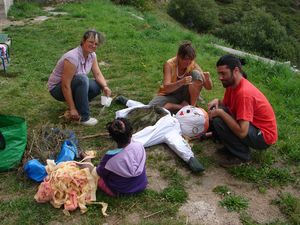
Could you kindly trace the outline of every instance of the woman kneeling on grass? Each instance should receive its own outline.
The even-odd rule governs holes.
[[[131,139],[133,130],[128,120],[124,118],[118,118],[107,124],[107,129],[111,137],[118,144],[116,149],[107,151],[97,168],[97,172],[100,177],[98,184],[98,187],[107,194],[111,196],[118,196],[129,195],[141,192],[146,188],[148,182],[147,180],[145,163],[146,161],[146,153],[142,143],[132,141]]]
[[[59,101],[64,101],[67,103],[71,119],[80,121],[80,124],[90,126],[96,125],[98,121],[96,118],[90,117],[89,104],[91,100],[102,92],[104,95],[109,97],[111,95],[111,91],[107,85],[107,83],[99,67],[95,51],[96,51],[97,47],[104,42],[104,38],[102,34],[94,30],[88,30],[83,35],[80,46],[77,47],[67,52],[60,58],[48,80],[48,88],[52,96]],[[88,74],[92,72],[94,79],[89,79]]]

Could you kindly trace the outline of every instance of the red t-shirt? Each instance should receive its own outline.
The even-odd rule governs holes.
[[[251,124],[260,129],[263,135],[265,142],[270,145],[275,143],[278,138],[277,127],[275,115],[271,105],[264,95],[252,84],[244,78],[242,78],[238,86],[235,88],[228,87],[225,92],[223,100],[224,105],[230,110],[230,112],[237,121],[242,120],[249,121]]]

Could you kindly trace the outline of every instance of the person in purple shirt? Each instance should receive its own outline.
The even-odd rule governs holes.
[[[107,194],[111,196],[120,196],[129,195],[141,192],[146,188],[147,184],[146,168],[145,164],[146,160],[146,153],[142,143],[132,141],[131,139],[133,130],[128,120],[124,118],[118,118],[107,124],[107,129],[112,139],[118,144],[116,149],[107,151],[96,170],[100,178],[98,183],[98,187]]]
[[[67,104],[71,119],[75,120],[79,120],[81,124],[91,126],[97,124],[97,119],[90,117],[89,105],[89,101],[98,95],[103,91],[105,96],[111,96],[111,91],[98,65],[96,54],[95,52],[98,46],[104,42],[104,38],[102,34],[94,30],[89,30],[84,33],[80,46],[77,47],[67,52],[60,58],[50,76],[48,82],[48,88],[52,96],[59,101],[65,101]],[[88,79],[88,73],[92,72],[94,79]]]

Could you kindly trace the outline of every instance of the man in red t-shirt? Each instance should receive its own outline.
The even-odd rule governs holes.
[[[219,78],[224,88],[226,88],[223,100],[215,99],[208,104],[209,114],[213,131],[216,137],[224,144],[223,148],[218,151],[227,157],[219,163],[224,167],[230,167],[251,161],[250,160],[250,147],[256,149],[265,149],[276,142],[278,138],[276,120],[274,112],[271,105],[265,96],[252,84],[244,77],[240,60],[232,55],[225,55],[219,59],[216,65]]]

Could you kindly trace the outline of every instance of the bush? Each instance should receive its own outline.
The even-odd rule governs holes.
[[[168,14],[177,20],[190,28],[194,29],[201,33],[208,32],[212,30],[218,23],[218,8],[214,0],[191,0],[187,1],[183,0],[171,0],[168,6]]]
[[[233,0],[215,0],[218,2],[224,4],[228,4],[233,3]]]
[[[230,24],[236,22],[238,22],[243,15],[244,12],[241,10],[236,10],[238,9],[234,6],[222,7],[221,5],[222,9],[219,14],[219,17],[222,24]]]
[[[81,0],[17,0],[14,2],[23,3],[27,2],[30,3],[36,3],[42,5],[48,5],[60,3],[76,2],[78,2]]]
[[[137,8],[142,10],[146,10],[150,9],[152,5],[155,0],[111,0],[116,4],[127,5],[131,5]]]
[[[300,46],[298,42],[294,39],[288,36],[285,28],[270,14],[261,9],[253,9],[253,10],[246,12],[240,21],[232,24],[227,25],[221,30],[216,33],[216,35],[225,39],[236,47],[259,53],[266,57],[273,58],[273,59],[290,60],[299,65],[299,56],[300,58],[299,50]]]

